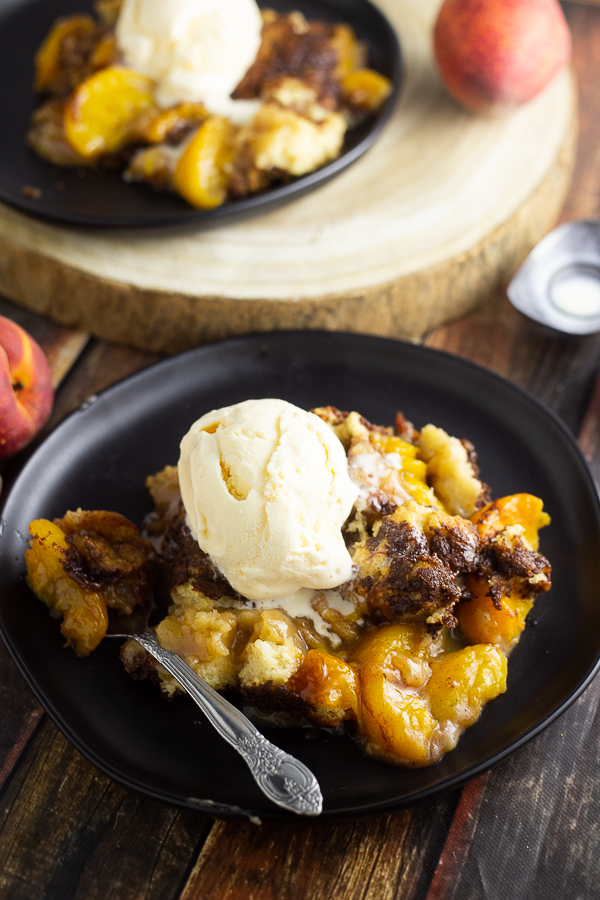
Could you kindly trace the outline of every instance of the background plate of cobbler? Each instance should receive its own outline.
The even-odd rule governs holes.
[[[0,561],[0,630],[13,656],[43,706],[74,745],[102,770],[123,784],[165,801],[218,814],[288,815],[265,800],[240,757],[220,739],[188,697],[165,702],[154,685],[130,680],[119,659],[119,641],[105,641],[89,657],[79,658],[65,646],[57,624],[24,581],[28,523],[35,518],[61,516],[66,509],[115,509],[139,524],[153,506],[144,485],[146,476],[177,460],[181,436],[201,413],[246,399],[277,396],[307,409],[324,404],[358,410],[375,423],[392,424],[399,409],[419,427],[431,421],[457,436],[470,438],[478,452],[482,476],[496,497],[525,490],[542,498],[553,522],[542,532],[540,550],[553,564],[553,589],[537,600],[526,629],[510,657],[507,692],[487,705],[479,721],[463,735],[456,749],[430,768],[403,769],[366,757],[351,737],[308,728],[278,728],[266,721],[258,722],[265,736],[309,765],[324,792],[324,817],[364,815],[394,809],[458,785],[490,767],[539,732],[579,695],[598,669],[600,650],[597,617],[600,576],[600,504],[592,476],[571,434],[553,414],[516,386],[464,360],[430,349],[373,337],[319,332],[282,332],[246,337],[203,347],[164,361],[111,388],[66,419],[18,469],[8,470],[2,517],[3,534]]]
[[[263,4],[284,13],[299,9],[307,18],[349,23],[360,39],[369,45],[368,64],[391,80],[394,89],[380,110],[359,126],[347,131],[340,157],[315,171],[285,183],[276,183],[262,192],[227,202],[211,210],[197,210],[174,193],[158,192],[145,183],[125,183],[118,169],[75,169],[55,166],[40,158],[26,146],[25,137],[32,112],[41,102],[33,90],[35,54],[57,17],[93,11],[91,0],[0,0],[0,120],[4,123],[0,133],[0,200],[35,215],[67,223],[97,226],[161,226],[192,221],[196,227],[207,227],[256,215],[284,204],[318,187],[337,175],[363,155],[374,143],[391,115],[400,92],[402,77],[401,53],[395,31],[380,11],[367,0],[279,0]]]

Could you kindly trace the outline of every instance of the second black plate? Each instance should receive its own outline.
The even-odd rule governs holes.
[[[300,10],[308,18],[347,22],[369,46],[369,64],[389,78],[394,86],[393,92],[377,115],[361,126],[348,132],[341,157],[314,172],[247,198],[229,202],[208,212],[195,209],[175,194],[157,192],[147,185],[126,183],[117,171],[90,171],[56,167],[41,159],[25,145],[25,137],[30,117],[39,100],[33,92],[34,56],[56,17],[92,10],[92,0],[0,0],[0,123],[0,199],[29,213],[67,223],[97,226],[161,226],[187,222],[207,228],[225,221],[235,221],[276,208],[314,189],[340,173],[366,152],[376,140],[392,112],[400,91],[402,75],[401,55],[396,33],[381,12],[367,0],[274,0],[266,5],[281,11]],[[23,193],[25,187],[39,188],[41,195],[37,200]]]

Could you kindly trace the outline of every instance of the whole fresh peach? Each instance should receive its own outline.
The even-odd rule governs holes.
[[[46,422],[52,409],[54,396],[51,374],[47,360],[41,348],[27,332],[9,319],[0,315],[0,459],[7,458],[29,443]]]
[[[434,30],[434,53],[442,79],[451,95],[468,109],[475,112],[495,112],[522,104],[537,95],[569,61],[571,50],[570,32],[558,0],[444,0]]]

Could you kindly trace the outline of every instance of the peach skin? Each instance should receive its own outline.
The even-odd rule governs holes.
[[[6,317],[0,316],[0,459],[4,459],[17,452],[33,439],[48,419],[52,409],[54,394],[49,366],[43,351],[26,331]]]
[[[451,95],[466,108],[477,113],[492,113],[520,105],[536,96],[569,61],[571,50],[571,38],[568,26],[558,0],[444,0],[434,30],[434,49],[437,65],[445,85]]]

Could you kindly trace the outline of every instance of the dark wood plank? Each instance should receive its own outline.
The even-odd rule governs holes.
[[[61,336],[66,329],[52,322],[51,320],[29,311],[4,298],[0,297],[0,315],[7,317],[29,332],[32,336],[42,347],[50,345]]]
[[[87,333],[73,329],[62,329],[61,334],[52,344],[43,346],[52,372],[53,383],[55,391],[70,372],[91,338]]]
[[[579,430],[594,384],[600,356],[600,334],[576,339],[547,334],[515,311],[503,293],[490,299],[488,303],[470,316],[435,332],[427,338],[426,344],[465,357],[502,375],[532,392],[558,413],[575,433]]]
[[[43,716],[43,711],[24,679],[18,671],[3,643],[0,640],[0,708],[2,712],[0,722],[0,791]]]
[[[600,2],[594,7],[568,3],[565,11],[572,31],[574,44],[573,63],[580,91],[579,128],[579,141],[573,185],[568,197],[561,217],[564,221],[597,217],[600,204],[600,95],[597,88],[598,64],[600,57]]]
[[[215,824],[192,871],[179,900],[292,900],[322,897],[328,900],[347,900],[354,897],[363,900],[409,900],[423,895],[440,851],[440,844],[458,798],[457,793],[404,812],[349,824],[309,823],[300,820],[288,823],[268,822],[258,825],[248,822],[228,821]]]
[[[52,374],[55,390],[62,383],[89,342],[89,336],[84,332],[73,329],[64,328],[43,317],[23,309],[7,300],[0,298],[0,314],[14,321],[26,330],[40,345],[47,356]]]
[[[469,782],[462,791],[459,803],[441,855],[427,893],[426,900],[441,900],[448,895],[462,865],[463,860],[471,842],[477,826],[479,811],[489,772]]]
[[[586,413],[580,432],[578,440],[581,448],[590,464],[598,483],[600,483],[600,461],[599,452],[600,448],[599,444],[600,434],[600,376],[598,376],[588,405]]]
[[[426,900],[526,900],[552,898],[579,898],[587,900],[597,897],[600,878],[600,830],[598,826],[600,745],[600,723],[598,719],[598,704],[600,700],[600,680],[596,680],[574,706],[542,734],[489,773],[473,811],[469,809],[469,792],[477,791],[477,785],[467,788],[461,802],[465,815],[456,817]]]
[[[0,815],[0,896],[5,900],[167,900],[179,896],[180,884],[192,857],[204,840],[210,821],[200,814],[178,811],[124,789],[92,767],[61,735],[50,721],[45,721],[20,763],[3,794]]]

